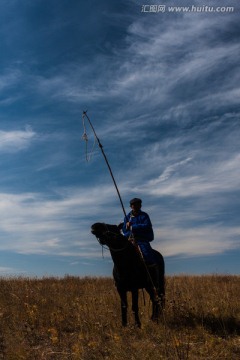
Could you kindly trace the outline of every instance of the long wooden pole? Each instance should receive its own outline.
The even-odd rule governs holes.
[[[100,148],[106,163],[110,173],[112,179],[116,190],[118,195],[123,212],[125,217],[126,217],[126,213],[121,196],[117,185],[113,174],[109,163],[105,153],[103,149],[103,146],[100,141],[98,137],[91,121],[88,115],[87,116],[87,111],[83,111],[83,116],[86,117],[90,125],[96,139],[98,143],[99,148]]]

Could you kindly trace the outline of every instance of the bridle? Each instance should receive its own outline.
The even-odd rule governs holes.
[[[113,248],[107,244],[107,248],[112,252],[114,252],[114,253],[123,251],[128,247],[130,243],[127,240],[126,243],[122,248],[118,249]],[[117,234],[109,230],[107,224],[103,223],[104,227],[105,225],[106,231],[102,233],[104,234],[102,235],[107,236],[105,235],[110,236],[112,234],[113,236],[117,236],[115,235]],[[98,240],[102,247],[104,248],[104,246],[100,243],[100,239],[97,237]]]

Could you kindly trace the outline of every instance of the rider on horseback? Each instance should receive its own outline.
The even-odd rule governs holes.
[[[131,212],[125,217],[123,226],[122,230],[124,235],[130,240],[132,239],[135,243],[136,242],[140,249],[145,262],[148,266],[156,263],[155,255],[151,246],[150,243],[154,239],[154,235],[151,222],[149,215],[141,210],[142,200],[138,198],[133,198],[130,202]]]

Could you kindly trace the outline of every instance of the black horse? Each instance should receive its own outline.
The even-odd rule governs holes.
[[[164,260],[161,254],[155,250],[154,250],[158,263],[152,266],[147,266],[143,260],[137,247],[124,236],[122,235],[118,226],[114,225],[110,225],[103,223],[96,223],[91,226],[91,231],[96,237],[101,245],[107,245],[110,251],[113,262],[114,262],[113,275],[116,287],[121,300],[122,325],[127,326],[127,309],[128,305],[127,300],[127,293],[129,290],[132,294],[132,308],[135,318],[135,324],[139,327],[141,327],[138,311],[138,289],[142,289],[145,288],[149,295],[152,302],[152,320],[158,321],[160,313],[164,306],[165,287],[164,274]]]

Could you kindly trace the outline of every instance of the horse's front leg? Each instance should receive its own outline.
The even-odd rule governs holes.
[[[139,316],[138,299],[138,289],[136,289],[132,291],[132,310],[134,314],[135,320],[135,325],[139,327],[140,329],[141,325],[141,324]]]
[[[127,297],[127,293],[126,291],[122,289],[118,289],[118,291],[121,301],[121,312],[122,322],[122,326],[127,326],[127,310],[128,306]]]

